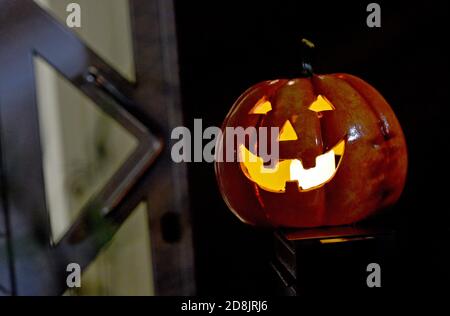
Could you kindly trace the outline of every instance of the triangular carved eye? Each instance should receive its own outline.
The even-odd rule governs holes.
[[[272,110],[272,107],[270,101],[269,102],[265,96],[263,97],[262,97],[250,111],[249,114],[265,114]]]
[[[316,100],[307,108],[315,112],[319,112],[326,111],[335,110],[335,109],[331,102],[325,97],[321,95],[318,95]]]
[[[281,141],[285,141],[296,140],[299,138],[298,137],[292,125],[289,120],[287,120],[281,129],[278,140]]]

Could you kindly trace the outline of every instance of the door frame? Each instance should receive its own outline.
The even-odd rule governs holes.
[[[127,217],[141,201],[147,201],[152,249],[155,294],[160,295],[191,295],[195,291],[191,227],[190,223],[186,167],[171,162],[169,150],[163,141],[169,139],[172,128],[182,124],[177,58],[176,34],[173,2],[165,0],[129,0],[136,71],[136,83],[130,83],[98,56],[72,32],[31,1],[16,1],[0,0],[0,66],[0,96],[0,119],[2,207],[4,215],[0,223],[0,275],[7,275],[1,287],[10,295],[59,295],[66,289],[67,264],[75,262],[85,268],[111,238]],[[35,53],[42,57],[77,88],[87,95],[103,110],[134,135],[139,141],[138,148],[98,194],[86,204],[81,213],[65,235],[56,245],[52,244],[50,221],[46,200],[35,86],[32,60]],[[54,47],[64,47],[63,52]]]

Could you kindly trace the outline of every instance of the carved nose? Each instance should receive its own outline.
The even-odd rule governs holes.
[[[279,135],[278,140],[281,141],[287,141],[296,140],[299,138],[298,137],[292,125],[289,120],[286,120],[281,129]]]

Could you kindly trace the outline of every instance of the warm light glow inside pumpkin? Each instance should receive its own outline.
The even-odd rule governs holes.
[[[318,95],[317,99],[310,105],[308,109],[315,112],[329,111],[335,109],[331,102],[323,96],[322,95]]]
[[[265,114],[272,110],[272,107],[270,101],[267,100],[266,97],[262,97],[255,105],[250,111],[249,114]]]
[[[297,134],[294,129],[292,125],[289,120],[287,120],[280,131],[278,140],[280,141],[284,141],[297,140],[298,138]]]
[[[297,159],[292,159],[280,160],[274,168],[265,167],[263,159],[252,153],[243,145],[240,145],[239,150],[242,170],[246,176],[260,187],[265,190],[273,192],[285,192],[286,186],[286,182],[297,182],[300,191],[306,191],[318,188],[322,186],[331,180],[335,174],[338,168],[345,149],[345,141],[343,140],[324,154],[317,156],[315,160],[316,164],[314,168],[305,169],[302,164],[301,160]]]
[[[286,182],[297,182],[299,191],[307,191],[319,188],[331,180],[335,174],[338,168],[345,149],[345,140],[342,140],[331,149],[315,158],[315,167],[304,169],[301,159],[280,159],[274,168],[264,167],[264,160],[246,148],[244,144],[240,144],[239,151],[241,168],[246,177],[263,189],[268,191],[281,193],[286,191]],[[335,109],[331,102],[320,94],[316,99],[307,109],[317,112],[328,111]],[[278,139],[280,141],[290,141],[297,140],[298,136],[289,120],[286,120],[281,129]],[[272,110],[271,103],[263,96],[250,111],[250,114],[265,114]]]

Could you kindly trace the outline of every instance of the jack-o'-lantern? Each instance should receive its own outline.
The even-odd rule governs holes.
[[[405,139],[400,125],[392,109],[379,92],[365,81],[348,74],[315,75],[311,72],[302,78],[265,81],[255,85],[241,95],[228,113],[222,127],[223,135],[216,148],[223,158],[231,150],[234,160],[218,159],[215,165],[217,179],[223,198],[233,213],[244,222],[256,225],[291,227],[311,227],[350,224],[362,220],[397,201],[404,187],[407,167],[407,155]],[[228,148],[225,141],[229,132],[227,127],[279,128],[279,133],[277,137],[279,152],[278,161],[269,167],[258,153],[259,143],[251,144],[248,138],[234,144],[232,148]]]

